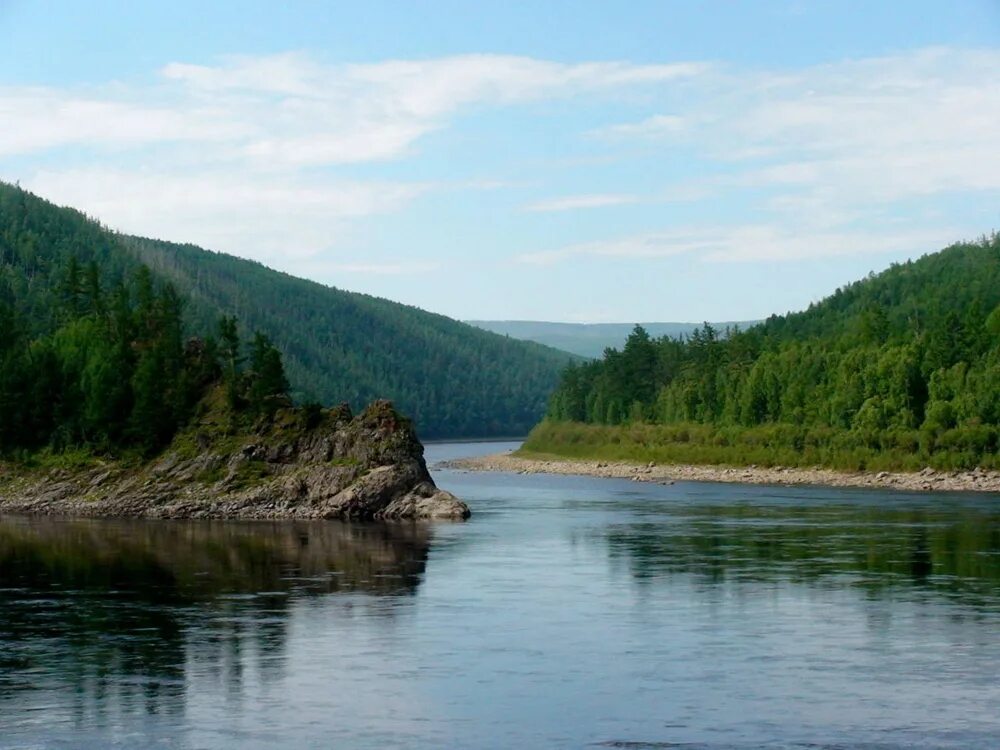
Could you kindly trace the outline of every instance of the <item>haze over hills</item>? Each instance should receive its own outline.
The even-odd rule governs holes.
[[[634,327],[633,323],[611,323],[589,324],[534,321],[499,321],[467,320],[469,324],[489,331],[519,339],[535,342],[588,358],[597,358],[602,356],[606,348],[621,348]],[[650,335],[657,338],[665,336],[674,338],[688,335],[703,324],[697,323],[665,322],[640,323]],[[730,322],[710,323],[713,327],[720,331],[738,326],[741,330],[753,325],[759,321]]]
[[[212,333],[221,315],[237,315],[246,338],[256,329],[266,333],[282,353],[294,394],[300,400],[316,399],[325,403],[349,402],[355,409],[377,398],[388,398],[415,421],[422,437],[486,437],[524,434],[543,415],[547,399],[570,356],[541,345],[500,336],[433,313],[375,297],[340,290],[271,270],[260,264],[193,246],[128,236],[108,230],[76,210],[58,207],[15,186],[0,183],[0,301],[8,303],[34,334],[51,332],[69,258],[76,258],[80,268],[97,261],[105,288],[148,265],[156,279],[172,282],[186,301],[185,320],[188,333]]]

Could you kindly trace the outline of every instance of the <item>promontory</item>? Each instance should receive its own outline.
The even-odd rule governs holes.
[[[206,409],[153,460],[87,458],[76,465],[64,455],[58,464],[23,465],[11,463],[0,464],[0,512],[107,517],[258,519],[291,518],[328,518],[366,520],[415,519],[465,519],[471,514],[467,505],[451,494],[436,487],[423,458],[423,448],[411,424],[386,401],[377,401],[355,417],[345,405],[330,409],[282,408],[250,430],[231,434],[226,428],[224,410]]]

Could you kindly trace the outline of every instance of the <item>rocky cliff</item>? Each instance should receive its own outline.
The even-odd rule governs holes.
[[[331,518],[367,520],[396,519],[463,519],[469,517],[469,507],[452,495],[436,487],[423,460],[423,449],[410,422],[396,411],[389,402],[379,400],[355,417],[345,405],[328,410],[282,408],[247,431],[230,434],[224,414],[208,408],[158,458],[145,462],[94,460],[74,468],[27,469],[9,464],[0,467],[0,512],[89,516],[164,518]]]

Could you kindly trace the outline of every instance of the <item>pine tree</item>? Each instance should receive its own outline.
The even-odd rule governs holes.
[[[257,414],[273,412],[282,397],[287,397],[289,385],[284,369],[280,352],[273,346],[267,336],[257,331],[251,346],[249,400],[252,411]]]
[[[223,367],[223,378],[226,390],[227,402],[231,413],[234,414],[239,410],[242,392],[240,373],[240,366],[243,360],[240,354],[240,341],[236,318],[231,316],[225,316],[219,320],[219,338]]]

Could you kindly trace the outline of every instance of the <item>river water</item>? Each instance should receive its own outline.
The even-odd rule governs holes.
[[[605,479],[438,471],[435,479],[469,503],[475,515],[465,524],[379,526],[326,523],[138,522],[0,518],[0,748],[627,748],[873,750],[1000,747],[1000,496],[682,483],[664,486]],[[493,443],[428,445],[428,462],[513,447]]]

